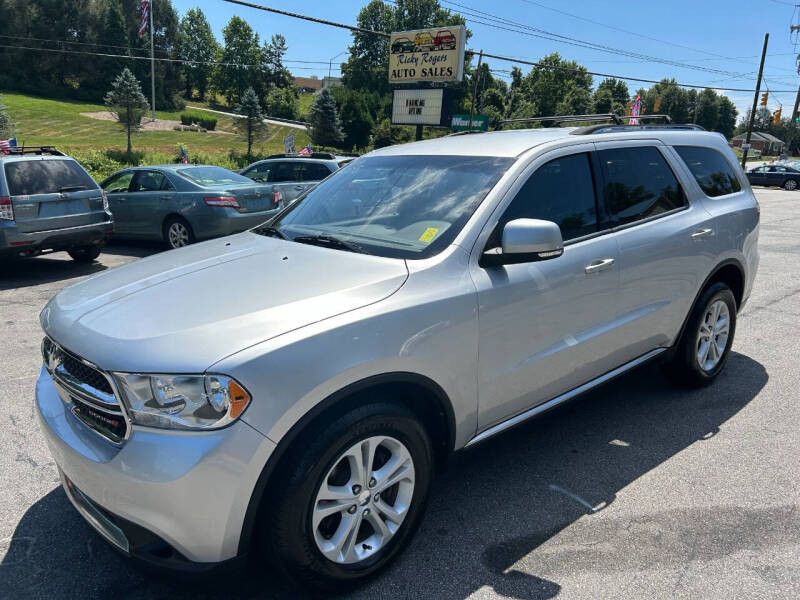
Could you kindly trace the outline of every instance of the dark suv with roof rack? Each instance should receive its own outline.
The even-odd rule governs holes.
[[[91,176],[73,159],[49,146],[13,148],[8,155],[0,155],[0,259],[36,256],[47,252],[66,251],[77,262],[91,262],[98,256],[103,246],[113,232],[113,223],[105,194]]]

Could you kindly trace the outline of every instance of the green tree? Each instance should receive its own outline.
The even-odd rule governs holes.
[[[233,16],[223,30],[224,47],[222,53],[222,63],[216,71],[215,88],[225,96],[229,105],[233,106],[248,87],[257,87],[254,75],[261,59],[261,49],[259,45],[259,37],[247,23],[238,16]]]
[[[236,120],[235,126],[238,132],[247,142],[247,155],[249,161],[252,157],[252,149],[253,143],[263,136],[266,132],[267,128],[264,122],[264,118],[257,94],[252,87],[248,87],[241,95],[239,103],[236,108],[237,113],[240,115]]]
[[[265,104],[267,116],[289,119],[296,119],[298,111],[298,95],[297,90],[293,87],[284,87],[282,88],[273,88],[267,95]]]
[[[286,40],[284,36],[280,34],[276,34],[271,37],[270,43],[265,42],[261,52],[261,58],[259,72],[261,83],[266,89],[273,88],[286,88],[291,86],[293,81],[291,74],[283,64],[283,58],[287,50]]]
[[[125,68],[112,84],[112,89],[105,95],[105,103],[120,123],[125,127],[127,135],[127,152],[130,156],[132,150],[131,133],[141,127],[141,120],[149,108],[149,103],[142,92],[139,82],[129,69]]]
[[[623,81],[612,77],[613,78],[607,78],[598,84],[595,94],[606,91],[611,95],[612,101],[624,105],[630,100],[630,95],[627,84]]]
[[[716,130],[719,114],[719,106],[717,94],[713,89],[705,89],[697,95],[696,123],[710,131]]]
[[[539,62],[540,66],[535,67],[522,79],[521,90],[524,95],[524,99],[537,106],[537,114],[532,116],[550,116],[558,114],[558,108],[571,110],[583,106],[587,106],[587,99],[592,87],[592,77],[586,72],[586,68],[573,61],[564,61],[557,52],[542,58]]]
[[[364,148],[369,144],[369,140],[374,124],[368,101],[369,97],[360,92],[348,89],[340,85],[330,88],[336,102],[340,117],[344,136],[343,147],[347,149],[358,148]]]
[[[736,124],[736,120],[738,112],[735,106],[731,100],[725,96],[718,97],[718,117],[716,130],[723,134],[728,139],[733,137]]]
[[[675,80],[665,78],[650,88],[643,97],[643,107],[646,114],[666,114],[670,116],[671,120],[675,123],[681,124],[691,122],[694,114],[689,112],[688,95],[686,91],[678,86]],[[657,112],[655,109],[656,101],[660,102]]]
[[[8,112],[8,108],[3,103],[1,95],[0,97],[0,139],[5,139],[12,136],[14,131],[14,125]]]
[[[214,69],[213,65],[203,63],[211,63],[215,61],[220,49],[207,18],[200,8],[189,9],[180,22],[180,40],[179,51],[181,59],[195,62],[184,64],[184,73],[187,96],[191,99],[192,92],[196,91],[201,100],[205,98]]]
[[[337,146],[343,141],[344,137],[335,101],[331,93],[329,88],[324,88],[316,97],[309,111],[309,121],[311,124],[311,135],[312,141],[316,144],[324,146]]]
[[[370,138],[370,144],[375,148],[379,148],[411,141],[412,135],[410,128],[397,126],[392,125],[390,119],[386,118],[376,125]]]

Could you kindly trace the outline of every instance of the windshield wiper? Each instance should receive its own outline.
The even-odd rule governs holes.
[[[338,238],[328,235],[303,235],[292,238],[296,242],[325,247],[345,250],[360,253],[366,253],[365,249],[361,246],[355,243],[342,240]]]
[[[277,228],[272,226],[263,226],[257,228],[253,230],[254,233],[270,237],[276,237],[281,239],[288,240],[288,236],[281,231]]]
[[[79,185],[75,185],[73,186],[64,186],[59,189],[59,192],[62,193],[74,191],[78,191],[85,190],[88,188],[85,186]]]

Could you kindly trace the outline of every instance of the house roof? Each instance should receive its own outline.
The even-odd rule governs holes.
[[[764,132],[753,131],[751,135],[751,140],[759,140],[771,143],[776,143],[785,144],[784,140],[781,140],[775,136],[768,133]],[[745,140],[747,135],[743,133],[734,137],[733,139],[740,140]]]
[[[323,81],[321,79],[309,77],[294,77],[294,85],[299,88],[307,88],[317,90],[322,90]]]

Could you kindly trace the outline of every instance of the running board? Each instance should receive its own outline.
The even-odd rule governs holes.
[[[579,395],[592,389],[644,363],[667,350],[667,348],[657,348],[607,373],[576,388],[506,420],[483,431],[471,439],[464,447],[470,447],[508,429],[517,425]]]

